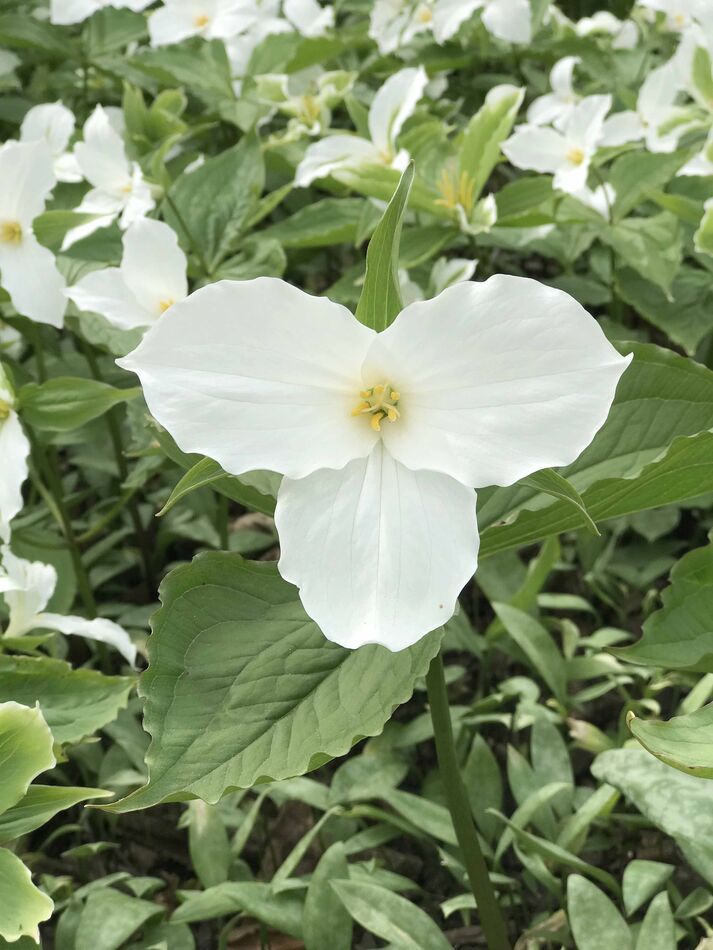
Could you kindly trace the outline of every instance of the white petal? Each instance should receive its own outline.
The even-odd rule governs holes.
[[[328,639],[350,649],[376,642],[393,651],[403,650],[448,620],[454,612],[458,594],[476,570],[478,543],[474,492],[448,476],[429,471],[414,472],[395,461],[379,443],[367,458],[354,461],[340,471],[322,470],[300,480],[284,479],[279,491],[275,517],[281,544],[281,557],[277,567],[284,578],[299,587],[302,603]]]
[[[78,226],[67,231],[62,241],[61,250],[65,251],[74,244],[102,228],[108,227],[114,221],[116,214],[101,215],[93,220]],[[76,210],[79,212],[81,208],[81,204]]]
[[[416,68],[405,68],[389,77],[376,94],[369,111],[368,124],[372,140],[378,151],[386,155],[392,155],[396,150],[395,145],[396,139],[406,119],[412,115],[418,102],[421,98],[428,82],[428,78],[423,66]]]
[[[75,154],[85,178],[98,189],[113,194],[120,194],[131,182],[131,167],[126,155],[123,141],[112,122],[109,114],[101,105],[97,105],[84,126],[84,141],[76,143]]]
[[[57,571],[52,565],[39,562],[33,562],[16,556],[5,545],[2,550],[2,573],[12,587],[6,586],[3,595],[9,611],[10,618],[8,627],[5,633],[10,636],[22,636],[36,626],[36,617],[45,607],[54,593],[57,581]]]
[[[144,218],[154,208],[155,204],[150,187],[145,180],[138,164],[134,164],[131,179],[131,188],[127,191],[125,201],[118,225],[123,229]]]
[[[155,317],[153,313],[141,306],[126,284],[118,267],[92,271],[73,286],[66,288],[65,295],[74,302],[80,310],[101,314],[115,326],[126,330],[150,326],[154,321]]]
[[[437,43],[443,43],[454,36],[462,24],[478,9],[483,7],[485,0],[437,0],[433,12],[433,32]]]
[[[53,156],[57,156],[64,152],[74,131],[75,121],[73,112],[60,102],[41,104],[30,108],[23,118],[20,131],[20,140],[25,142],[30,141],[46,141]]]
[[[563,121],[568,117],[575,105],[575,101],[565,102],[557,95],[550,93],[539,97],[532,101],[527,111],[527,120],[530,125],[546,125],[558,121]]]
[[[95,11],[101,8],[102,4],[99,0],[50,0],[50,22],[59,25],[68,25],[80,22],[92,15]]]
[[[149,14],[148,21],[149,34],[151,46],[156,47],[177,43],[200,32],[200,27],[195,24],[196,14],[191,5],[179,3],[168,3]]]
[[[553,67],[550,73],[550,86],[560,99],[567,100],[574,98],[573,79],[574,69],[581,61],[578,56],[565,56],[558,61]]]
[[[0,470],[0,536],[6,541],[9,534],[9,524],[12,519],[23,507],[22,486],[28,476],[28,459],[30,452],[29,442],[23,430],[16,412],[10,411],[8,417],[0,423],[0,457],[3,461]]]
[[[18,143],[10,141],[0,147],[0,219],[17,221],[27,228],[34,218],[44,211],[45,203],[56,182],[52,164],[52,155],[46,142],[42,141]]]
[[[520,126],[511,137],[501,144],[502,150],[510,162],[518,168],[535,170],[540,172],[553,173],[565,163],[568,149],[568,144],[563,135],[553,129],[527,126]]]
[[[285,0],[283,7],[284,14],[287,18],[302,35],[309,37],[321,36],[334,25],[334,9],[329,5],[323,7],[314,0]]]
[[[243,281],[222,281],[203,287],[175,305],[152,327],[136,350],[117,363],[139,375],[150,411],[165,426],[183,450],[208,455],[233,474],[265,468],[298,478],[319,468],[340,468],[353,458],[366,456],[377,437],[364,418],[351,416],[362,388],[361,365],[375,333],[357,322],[347,309],[325,298],[313,297],[274,277]]]
[[[355,168],[371,164],[379,164],[382,160],[378,151],[372,143],[353,135],[343,135],[339,134],[327,137],[309,146],[295,173],[295,186],[306,187],[316,179],[325,177],[341,168]]]
[[[418,33],[428,29],[429,24],[420,20],[417,15],[416,4],[405,6],[402,0],[376,0],[372,7],[369,29],[369,37],[376,42],[381,53],[389,53],[408,44]]]
[[[528,0],[489,0],[482,14],[482,21],[488,31],[497,38],[509,43],[529,43],[531,39],[531,9]]]
[[[54,164],[54,171],[58,181],[75,183],[83,180],[83,176],[81,169],[73,152],[66,152],[55,157]]]
[[[36,618],[34,626],[43,627],[60,632],[67,635],[77,635],[84,638],[105,643],[113,647],[133,666],[136,659],[136,648],[128,634],[121,626],[107,619],[99,618],[90,620],[76,616],[66,616],[50,613],[41,613]]]
[[[568,159],[556,170],[553,179],[553,188],[573,194],[577,193],[586,186],[590,162],[587,156],[583,161],[579,161],[574,162]]]
[[[123,235],[123,256],[120,268],[124,283],[143,309],[157,319],[169,306],[185,297],[188,290],[186,276],[187,261],[184,253],[179,246],[176,234],[170,226],[159,221],[144,218],[131,225]]]
[[[412,304],[376,339],[365,362],[364,381],[382,379],[400,392],[401,419],[381,426],[386,448],[408,468],[439,470],[473,487],[508,485],[541,468],[567,465],[576,459],[606,420],[618,380],[631,359],[621,357],[606,338],[595,320],[569,295],[526,278],[497,275],[482,283],[464,282],[450,287],[433,300]]]
[[[662,111],[674,103],[679,88],[679,84],[675,65],[669,62],[649,72],[640,89],[637,101],[637,110],[645,121],[656,121]]]
[[[46,248],[39,244],[32,233],[25,233],[18,245],[0,241],[0,282],[10,296],[14,307],[19,313],[36,321],[62,328],[66,301],[64,294],[65,281],[56,266],[54,255]]]
[[[644,127],[638,113],[634,111],[623,111],[612,115],[606,118],[603,124],[600,142],[601,146],[616,146],[639,140],[644,134]]]
[[[587,152],[594,151],[600,139],[604,120],[612,105],[612,95],[593,95],[585,98],[580,101],[568,116],[566,122],[558,127],[573,145],[578,145]]]

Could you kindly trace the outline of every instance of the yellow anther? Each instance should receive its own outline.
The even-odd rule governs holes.
[[[390,407],[387,411],[387,415],[388,421],[393,422],[397,421],[400,415],[399,411],[394,407]]]
[[[372,408],[371,403],[364,401],[355,407],[352,411],[352,415],[355,416],[359,415],[365,412],[370,412]]]
[[[397,404],[401,394],[389,385],[379,383],[368,389],[362,390],[359,395],[361,400],[351,412],[352,416],[358,416],[364,414],[369,415],[369,422],[373,430],[377,432],[381,432],[381,424],[385,419],[392,423],[397,421],[401,414]]]
[[[378,432],[381,431],[381,421],[386,414],[382,412],[378,412],[372,415],[370,423],[372,429]]]
[[[307,94],[302,96],[300,101],[302,117],[309,123],[314,123],[319,119],[321,110],[320,103],[314,95]]]
[[[378,384],[373,387],[373,392],[377,397],[382,395],[385,391],[386,387],[382,384]]]
[[[425,6],[420,8],[417,14],[417,18],[421,23],[426,24],[431,23],[433,19],[433,12],[429,7]]]
[[[194,26],[200,29],[208,25],[210,21],[210,17],[206,14],[198,14],[194,19]]]
[[[133,182],[131,181],[126,182],[121,188],[122,193],[129,194],[133,191]]]
[[[0,223],[0,241],[6,243],[17,244],[21,242],[23,235],[22,227],[18,221],[11,220]]]
[[[390,394],[390,398],[392,402],[397,402],[400,398],[400,393],[392,389]]]
[[[566,156],[569,162],[577,166],[582,164],[586,158],[585,153],[580,147],[573,147],[568,151]]]
[[[9,415],[12,409],[12,405],[3,399],[0,399],[0,421],[4,421]]]
[[[370,388],[365,390],[361,390],[359,394],[361,398],[365,400],[372,396],[373,392]]]
[[[162,299],[159,303],[159,308],[161,315],[172,306],[176,301],[172,298]]]
[[[676,13],[673,17],[673,21],[676,26],[681,27],[685,26],[686,22],[686,18],[685,14],[681,13]]]
[[[435,200],[435,204],[442,206],[450,210],[454,210],[460,205],[467,214],[472,211],[475,197],[475,180],[464,170],[459,173],[451,164],[450,167],[443,167],[437,182],[437,188],[442,197]]]

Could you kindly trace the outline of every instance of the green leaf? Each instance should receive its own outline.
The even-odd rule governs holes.
[[[266,925],[298,939],[302,938],[302,915],[303,895],[296,896],[291,891],[280,891],[275,893],[271,884],[252,881],[240,882],[226,882],[199,893],[187,893],[185,902],[171,915],[174,922],[196,922],[234,914],[242,912],[260,921]]]
[[[713,273],[684,266],[676,276],[671,286],[670,299],[655,285],[628,268],[617,273],[617,290],[620,296],[636,310],[644,319],[665,333],[672,341],[685,349],[689,355],[693,355],[699,344],[711,330],[710,314],[713,310]]]
[[[499,88],[497,96],[490,94],[486,101],[470,121],[464,133],[459,152],[459,172],[467,174],[472,182],[474,202],[479,198],[483,188],[500,157],[500,144],[509,136],[524,96],[524,89],[511,86]]]
[[[407,205],[415,168],[412,162],[404,172],[383,216],[373,233],[367,250],[364,282],[356,313],[357,320],[379,332],[391,324],[402,308],[398,271],[399,261],[399,245],[403,218]]]
[[[165,87],[180,86],[190,89],[191,93],[199,97],[210,106],[219,107],[224,103],[235,104],[235,95],[232,87],[230,63],[222,40],[214,40],[193,45],[181,44],[154,50],[143,48],[125,61],[129,67],[156,80]]]
[[[407,650],[394,654],[376,645],[350,652],[327,641],[301,608],[296,589],[281,579],[274,564],[245,561],[235,554],[206,553],[168,575],[159,590],[163,606],[154,617],[149,645],[150,664],[139,685],[145,700],[145,727],[153,738],[147,757],[149,784],[109,809],[125,812],[171,799],[199,797],[214,804],[225,791],[298,775],[348,751],[359,738],[378,734],[396,707],[410,696],[416,679],[424,674],[441,641],[441,631],[435,631]]]
[[[493,608],[508,634],[525,654],[534,668],[551,689],[554,695],[560,703],[566,704],[566,666],[562,655],[548,631],[535,619],[527,613],[506,604],[494,603]]]
[[[578,950],[631,950],[632,944],[629,928],[611,899],[584,877],[574,873],[567,880],[567,909],[570,926]]]
[[[336,842],[325,851],[311,876],[304,905],[303,918],[303,928],[305,944],[313,950],[351,950],[353,929],[351,917],[336,894],[331,882],[349,879],[349,870],[343,842]]]
[[[147,35],[147,24],[144,16],[129,9],[117,9],[109,7],[102,9],[97,9],[85,23],[82,39],[90,60],[115,52],[124,53],[128,44],[144,39]]]
[[[286,248],[304,248],[327,247],[342,243],[351,243],[355,241],[358,227],[364,210],[365,200],[360,198],[326,198],[300,209],[289,217],[270,226],[263,232],[264,236],[275,238]]]
[[[615,219],[619,221],[647,197],[647,193],[652,189],[657,189],[665,186],[689,157],[689,150],[682,150],[670,153],[651,153],[638,149],[621,156],[613,162],[610,172],[610,183],[617,193],[614,208]]]
[[[600,533],[595,523],[592,519],[581,497],[568,480],[552,469],[543,469],[522,480],[522,484],[543,492],[551,496],[568,502],[578,510],[583,524],[590,532],[598,536]]]
[[[621,379],[608,420],[588,447],[573,464],[560,471],[580,494],[591,516],[596,522],[696,497],[713,488],[713,434],[707,431],[713,427],[713,372],[670,351],[648,344],[624,344],[619,347],[624,352],[634,351],[634,359]],[[480,554],[481,558],[578,527],[581,520],[570,504],[537,494],[531,488],[517,487],[479,491],[478,521],[482,531]]]
[[[207,160],[197,168],[180,176],[169,189],[165,211],[166,220],[183,239],[185,246],[199,255],[210,272],[235,249],[264,187],[265,170],[260,144],[254,133],[243,137],[237,145]]]
[[[82,426],[105,413],[114,406],[132,400],[141,394],[140,387],[119,389],[97,380],[71,377],[59,377],[40,384],[32,382],[23,386],[19,393],[20,406],[22,417],[27,423],[36,428],[56,432],[68,431]]]
[[[639,811],[662,831],[674,838],[692,867],[711,884],[713,883],[713,813],[710,807],[711,786],[707,780],[676,771],[663,764],[643,749],[625,748],[609,750],[599,755],[590,769],[598,779],[618,788]]]
[[[110,887],[105,887],[90,894],[82,911],[76,934],[75,950],[115,950],[124,945],[127,939],[149,921],[162,917],[164,910],[159,905],[124,894]]]
[[[615,655],[625,660],[643,665],[713,673],[713,542],[704,547],[695,549],[683,556],[673,567],[670,577],[671,584],[662,594],[662,607],[650,615],[643,624],[643,637],[632,646],[610,649]],[[637,731],[647,724],[638,722]]]
[[[630,731],[646,749],[664,763],[688,774],[710,779],[713,778],[713,703],[691,713],[676,717],[664,722],[630,717],[628,723]]]
[[[646,914],[638,934],[635,950],[676,950],[677,944],[674,919],[671,910],[667,893],[663,892],[658,894],[651,903]]]
[[[11,48],[36,50],[51,59],[59,59],[66,60],[72,53],[76,42],[68,36],[66,30],[25,13],[23,14],[8,14],[0,16],[0,44]]]
[[[333,881],[332,886],[354,920],[371,933],[403,950],[450,950],[451,946],[432,919],[422,910],[403,897],[375,884],[353,881]]]
[[[0,936],[9,942],[14,942],[24,936],[29,936],[38,944],[40,938],[38,924],[49,919],[54,908],[52,900],[32,883],[30,871],[17,856],[6,849],[0,847]]]
[[[192,864],[204,889],[227,881],[231,862],[230,844],[225,825],[217,807],[198,800],[188,803],[189,850]]]
[[[19,704],[13,701],[0,702],[0,815],[21,800],[35,776],[55,766],[52,734],[39,708]]]
[[[97,215],[77,212],[70,210],[51,210],[44,212],[34,219],[32,226],[33,233],[40,243],[55,253],[59,251],[65,235],[71,229],[94,220]]]
[[[124,707],[134,683],[133,677],[105,676],[96,671],[86,669],[74,670],[66,662],[47,658],[0,656],[0,700],[10,700],[27,705],[33,705],[37,702],[56,742],[61,744],[77,742],[113,720],[119,709]]]
[[[664,886],[675,870],[675,866],[661,862],[641,859],[634,859],[629,863],[624,871],[622,882],[623,892],[623,901],[627,916],[631,916]]]
[[[693,56],[691,77],[692,87],[691,93],[700,104],[709,111],[713,112],[713,66],[710,54],[703,46],[697,46]]]
[[[694,235],[694,245],[697,252],[713,256],[713,202],[707,202],[708,207],[705,210],[698,227]]]
[[[200,460],[186,472],[175,486],[166,502],[156,516],[161,517],[169,511],[183,498],[195,490],[208,486],[228,477],[220,465],[207,457]]]
[[[613,248],[626,265],[634,269],[643,277],[660,287],[665,294],[669,297],[672,283],[681,266],[682,250],[682,235],[680,223],[676,217],[665,211],[647,218],[628,218],[600,231],[600,238]]]
[[[0,843],[7,842],[29,833],[47,823],[59,812],[91,799],[110,797],[112,793],[99,788],[78,788],[62,786],[46,786],[34,784],[20,800],[0,815]]]

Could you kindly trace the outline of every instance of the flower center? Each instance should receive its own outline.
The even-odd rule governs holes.
[[[567,158],[570,163],[577,166],[581,165],[585,159],[585,153],[580,147],[572,147],[567,153]]]
[[[365,415],[370,417],[370,426],[377,432],[381,431],[381,422],[385,419],[390,422],[396,422],[400,417],[400,412],[397,407],[400,397],[400,393],[387,384],[380,383],[368,389],[362,390],[359,394],[361,402],[351,411],[353,416]]]
[[[174,298],[168,298],[160,300],[159,305],[159,310],[161,314],[162,314],[172,306],[175,302]]]
[[[685,26],[686,22],[686,18],[685,14],[681,13],[676,13],[673,17],[674,26],[681,27]]]
[[[420,23],[424,24],[428,24],[432,22],[433,18],[433,11],[428,7],[424,6],[419,9],[417,15],[417,19]]]
[[[7,419],[12,409],[12,405],[4,399],[0,398],[0,421],[3,421]]]
[[[315,96],[307,94],[301,97],[300,103],[302,115],[305,121],[312,125],[319,120],[321,110],[319,102]]]
[[[17,221],[12,220],[0,222],[0,239],[3,243],[18,244],[22,241],[23,234],[21,224]]]
[[[208,25],[210,21],[210,17],[206,14],[198,14],[194,19],[194,23],[195,27],[201,29]]]
[[[442,197],[435,200],[435,204],[440,205],[450,210],[454,210],[460,205],[467,214],[472,210],[475,196],[475,183],[472,177],[465,171],[461,171],[459,176],[454,168],[443,168],[437,182],[438,190]]]

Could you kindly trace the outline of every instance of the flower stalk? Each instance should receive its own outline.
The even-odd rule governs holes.
[[[488,950],[510,950],[511,946],[508,936],[505,920],[497,900],[480,846],[467,795],[460,773],[454,743],[442,658],[440,652],[432,661],[426,676],[427,690],[439,768],[448,806],[476,904],[481,925],[486,938]]]

